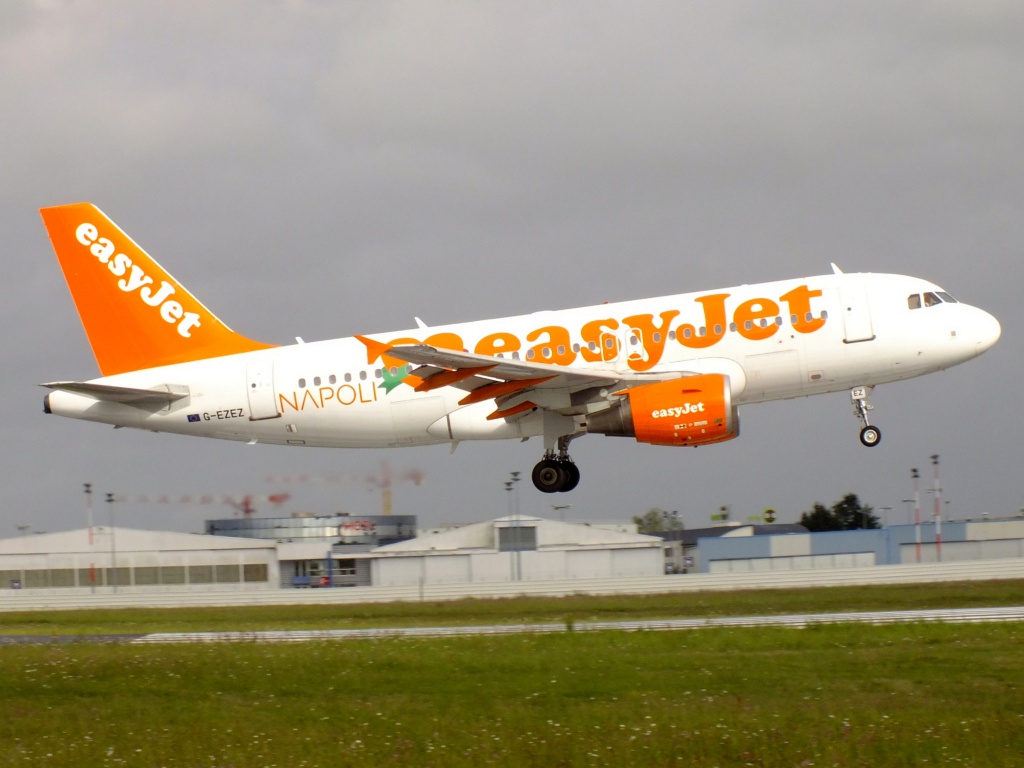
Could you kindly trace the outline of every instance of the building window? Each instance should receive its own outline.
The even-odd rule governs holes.
[[[188,579],[190,584],[206,584],[213,583],[213,566],[209,565],[190,565],[188,568]]]
[[[264,562],[257,564],[243,564],[243,580],[246,582],[264,582],[268,581],[268,567]]]
[[[520,551],[533,551],[537,549],[536,528],[532,526],[498,527],[498,549],[503,552]]]
[[[160,566],[160,583],[167,585],[177,585],[185,583],[185,566]]]
[[[239,566],[233,565],[215,565],[215,578],[217,583],[236,583],[240,581]]]

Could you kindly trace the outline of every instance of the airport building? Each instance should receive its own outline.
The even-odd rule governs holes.
[[[745,526],[726,536],[699,538],[697,571],[715,573],[856,567],[907,564],[918,562],[950,562],[1024,557],[1024,518],[1013,519],[949,522],[942,522],[940,539],[936,524],[900,525],[877,529],[807,533],[780,533],[775,526]]]
[[[209,520],[205,526],[206,533],[212,536],[271,540],[278,543],[280,586],[287,587],[370,586],[371,582],[370,562],[366,554],[379,547],[411,539],[416,536],[417,517],[413,515],[358,515],[338,514],[325,516],[297,514],[287,517],[252,517]]]
[[[725,537],[740,537],[778,535],[809,532],[804,526],[797,524],[788,524],[756,525],[736,523],[727,523],[713,527],[696,529],[685,529],[659,532],[655,534],[664,541],[665,572],[669,574],[680,574],[701,572],[701,540]]]
[[[522,515],[514,515],[465,526],[376,549],[371,555],[372,583],[377,586],[455,583],[614,578],[661,575],[664,571],[662,541],[657,537],[611,530],[607,528],[562,522]]]
[[[203,589],[265,589],[280,583],[277,544],[271,541],[207,536],[197,534],[145,531],[116,527],[99,526],[64,532],[32,535],[0,540],[0,588],[13,589],[57,588],[147,590],[166,591],[186,588]]]
[[[99,527],[0,540],[0,590],[206,591],[271,590],[305,587],[388,586],[609,579],[691,573],[734,573],[838,568],[1024,557],[1024,518],[943,523],[940,541],[934,524],[893,526],[884,529],[809,533],[796,526],[737,525],[648,536],[597,526],[515,515],[377,546],[365,540],[372,535],[364,528],[341,534],[334,518],[299,518],[318,521],[297,527],[307,534],[317,529],[330,535],[294,535],[282,542],[269,536],[209,535]],[[400,523],[384,517],[380,537],[392,535]],[[275,531],[273,526],[250,526],[249,530]],[[401,522],[403,533],[412,527],[412,519]]]

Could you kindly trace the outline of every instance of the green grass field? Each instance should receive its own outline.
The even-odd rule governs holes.
[[[330,605],[306,605],[265,607],[165,609],[98,609],[67,611],[35,611],[0,613],[0,634],[78,634],[325,629],[407,626],[446,626],[484,624],[622,620],[654,618],[682,618],[797,613],[985,607],[1020,605],[1024,599],[1024,580],[1004,581],[790,589],[595,597],[490,599],[474,599],[444,602]]]
[[[0,647],[0,766],[419,766],[683,765],[688,766],[1024,766],[1024,624],[980,625],[817,626],[807,629],[710,629],[682,632],[621,632],[307,643],[149,646],[72,644]],[[419,605],[313,607],[214,612],[71,612],[47,622],[38,614],[6,615],[0,631],[144,631],[485,623],[522,621],[742,614],[776,612],[1020,604],[1021,582],[910,588],[707,594],[657,598],[488,601]],[[912,591],[916,605],[898,603]]]

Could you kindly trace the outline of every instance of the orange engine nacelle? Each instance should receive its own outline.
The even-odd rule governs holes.
[[[587,432],[616,436],[634,437],[639,442],[671,446],[700,445],[724,441],[739,436],[738,409],[732,405],[729,377],[721,374],[705,374],[638,386],[622,392],[626,397],[611,408],[590,415],[587,420]]]

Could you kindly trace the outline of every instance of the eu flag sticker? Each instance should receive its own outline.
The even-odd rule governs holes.
[[[187,421],[190,423],[199,422],[200,418],[199,414],[187,414]]]

